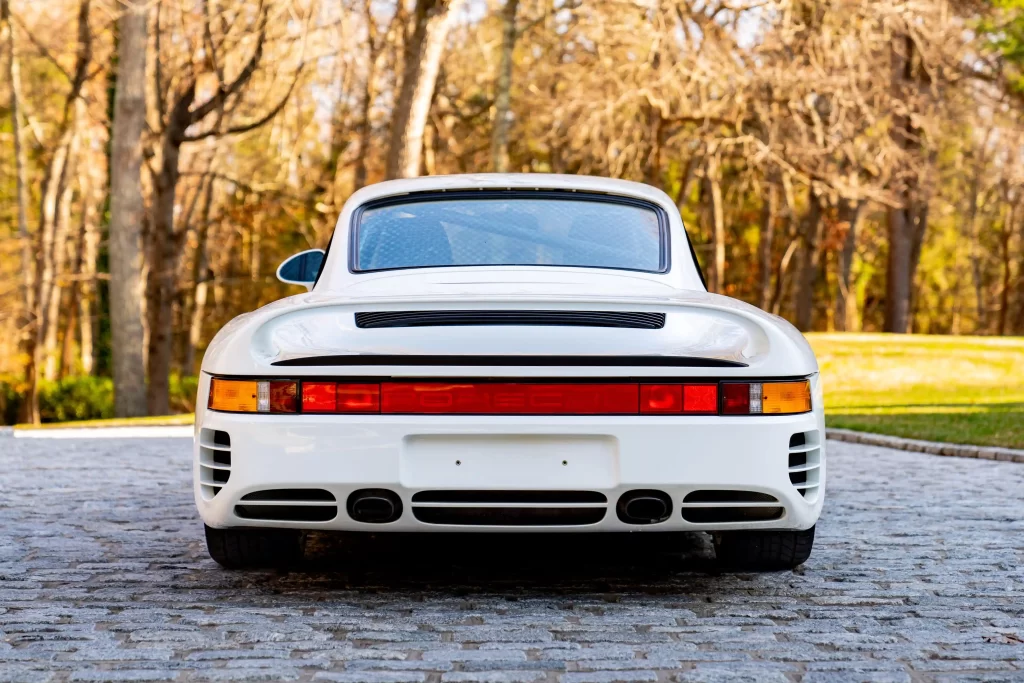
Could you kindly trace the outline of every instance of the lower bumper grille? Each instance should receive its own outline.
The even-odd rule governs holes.
[[[778,499],[771,495],[758,492],[733,490],[701,490],[692,492],[685,497],[681,506],[683,519],[688,522],[698,524],[706,524],[759,521],[768,521],[780,519],[784,514],[784,509],[779,503]]]
[[[588,504],[607,504],[607,498],[603,493],[589,491],[491,490],[438,490],[418,492],[412,496],[412,503],[443,503],[466,504],[479,503],[512,505],[525,503],[530,504],[550,503],[564,505],[570,505],[575,503]]]
[[[305,506],[283,505],[235,505],[235,513],[239,518],[254,520],[282,521],[295,522],[293,521],[324,522],[334,519],[337,515],[337,506]]]
[[[418,492],[412,496],[412,513],[418,521],[428,524],[474,526],[572,526],[595,524],[604,519],[607,509],[607,498],[603,493],[588,491],[475,490],[439,490]]]
[[[602,521],[607,511],[603,508],[517,508],[511,507],[489,508],[457,507],[414,507],[413,512],[417,520],[428,524],[482,526],[569,526],[594,524]]]
[[[330,491],[319,489],[269,489],[250,493],[243,496],[234,509],[236,516],[244,519],[294,522],[298,521],[317,522],[327,522],[337,517],[338,509],[335,496]]]

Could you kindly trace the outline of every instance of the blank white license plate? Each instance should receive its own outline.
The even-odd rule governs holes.
[[[579,489],[612,488],[619,482],[618,440],[611,436],[551,435],[414,435],[405,437],[400,464],[400,478],[402,485],[408,488]]]

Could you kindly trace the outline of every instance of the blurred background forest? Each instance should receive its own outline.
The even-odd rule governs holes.
[[[803,330],[1019,336],[1024,332],[1024,8],[1023,0],[399,0],[0,0],[0,412],[7,423],[189,411],[200,359],[212,335],[232,317],[297,291],[274,280],[277,263],[294,252],[327,243],[345,198],[361,186],[391,177],[489,171],[580,173],[638,180],[661,188],[677,201],[711,288],[786,317]]]

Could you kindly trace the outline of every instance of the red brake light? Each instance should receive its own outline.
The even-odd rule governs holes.
[[[302,412],[307,413],[332,413],[336,411],[336,392],[337,384],[333,382],[302,382]]]
[[[678,414],[684,409],[684,393],[683,385],[646,385],[640,385],[640,414]]]
[[[683,386],[683,396],[682,400],[683,412],[687,414],[718,414],[718,384],[688,384]]]
[[[585,415],[608,414],[634,414],[638,413],[639,389],[638,384],[564,384],[490,383],[456,384],[440,382],[386,382],[381,385],[381,412],[387,414],[490,414],[549,415],[566,414]]]
[[[302,407],[304,413],[378,413],[380,405],[380,389],[378,384],[341,384],[333,382],[302,382]]]
[[[336,388],[336,411],[340,413],[378,413],[380,409],[380,384],[338,384]]]
[[[721,385],[723,394],[722,409],[722,414],[741,414],[745,415],[750,413],[750,385],[746,383],[724,383]]]

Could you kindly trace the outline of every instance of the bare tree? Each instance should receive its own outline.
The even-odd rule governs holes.
[[[148,12],[148,0],[123,0],[125,7],[117,21],[118,41],[118,61],[111,146],[110,257],[110,305],[115,397],[115,414],[119,416],[146,415],[146,388],[143,358],[144,342],[142,305],[143,293],[143,258],[141,231],[144,221],[144,207],[141,183],[141,170],[146,111],[145,87],[146,77]]]
[[[494,116],[491,147],[492,167],[495,172],[504,173],[509,171],[509,133],[512,121],[511,100],[511,93],[513,62],[513,55],[517,38],[516,22],[519,0],[505,0],[502,16],[503,33],[500,60],[495,87]]]
[[[838,293],[835,308],[835,323],[837,331],[857,331],[859,327],[858,304],[852,274],[852,270],[858,237],[865,219],[867,203],[862,201],[852,203],[842,200],[839,207],[840,223],[845,224],[845,234],[843,240],[843,247],[839,257],[837,280]]]
[[[176,192],[181,173],[181,152],[184,144],[213,137],[236,135],[256,130],[274,119],[286,105],[298,81],[303,65],[300,55],[298,69],[286,90],[269,109],[254,119],[244,122],[232,121],[243,111],[244,92],[261,66],[267,44],[269,14],[273,5],[260,3],[252,28],[253,46],[234,78],[226,77],[225,54],[232,48],[244,50],[244,42],[229,35],[232,25],[222,14],[219,21],[211,1],[203,0],[201,18],[204,53],[199,61],[191,54],[177,77],[165,77],[161,64],[157,63],[152,71],[157,139],[153,169],[152,228],[148,234],[147,314],[149,325],[147,364],[147,406],[150,414],[169,413],[169,384],[173,347],[173,307],[178,293],[177,284],[187,227],[179,228],[175,223]],[[154,38],[158,60],[163,58],[161,51],[163,28],[161,6],[157,3]],[[208,75],[216,78],[216,87],[208,98],[198,102],[200,78]]]
[[[26,152],[22,131],[20,63],[15,43],[15,35],[10,13],[9,0],[0,0],[0,36],[6,48],[8,61],[7,75],[10,89],[9,100],[15,155],[17,233],[21,246],[21,277],[20,281],[22,313],[18,321],[22,351],[27,355],[33,352],[30,328],[35,302],[34,262],[28,227],[27,207]],[[26,422],[35,423],[39,421],[37,400],[24,401],[21,419]]]
[[[423,136],[450,28],[454,19],[465,0],[416,0],[405,41],[403,55],[403,74],[392,117],[390,139],[385,173],[388,179],[419,176],[422,160]]]

